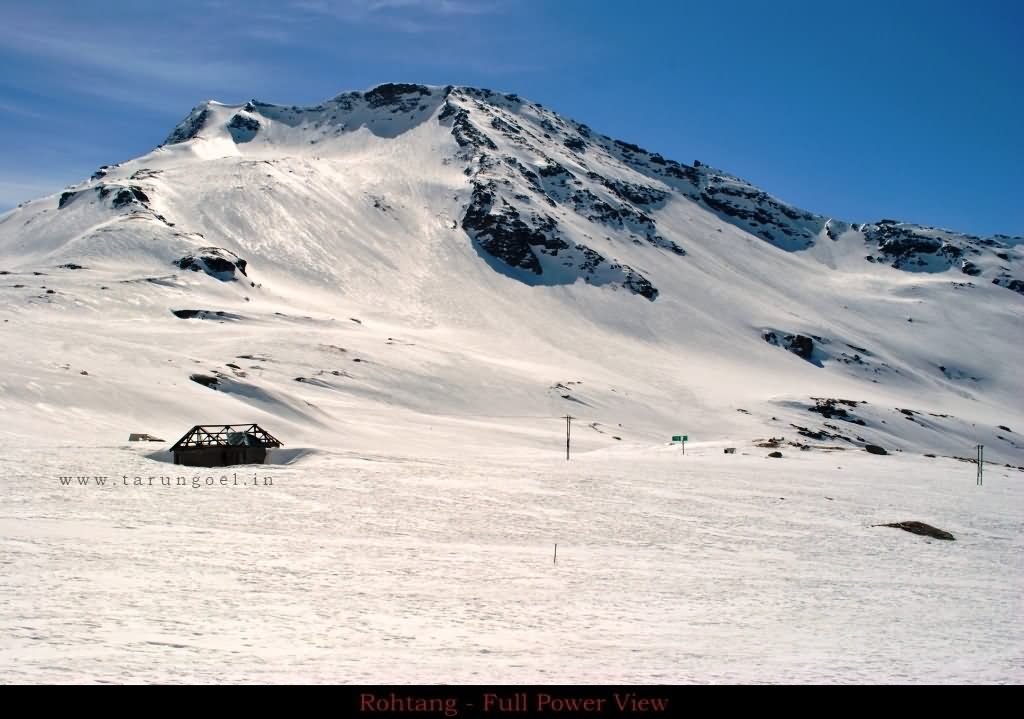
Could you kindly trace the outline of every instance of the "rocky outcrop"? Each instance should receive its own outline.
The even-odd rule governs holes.
[[[197,136],[205,126],[210,117],[210,113],[209,108],[205,105],[195,107],[190,115],[177,126],[170,134],[161,146],[177,144],[190,140]]]
[[[877,224],[865,226],[862,231],[867,242],[878,246],[874,253],[880,255],[896,269],[942,271],[948,269],[961,260],[966,252],[978,253],[973,247],[969,249],[953,244],[928,233],[921,228],[889,220],[883,220]]]
[[[812,361],[814,353],[814,343],[811,337],[800,334],[784,334],[771,330],[763,333],[762,338],[771,345],[780,347],[789,351],[807,361]]]
[[[111,208],[120,209],[134,205],[149,209],[150,198],[142,188],[136,185],[122,185],[101,183],[96,185],[78,190],[71,190],[63,192],[58,201],[58,209],[63,209],[73,202],[88,194],[93,193],[101,200],[111,199]]]
[[[587,126],[558,116],[538,103],[484,88],[387,83],[364,92],[348,92],[312,107],[270,105],[252,100],[233,114],[216,105],[199,105],[173,130],[165,145],[196,138],[216,115],[237,144],[255,141],[273,122],[315,131],[308,143],[365,126],[381,137],[393,137],[430,118],[449,129],[458,151],[444,162],[459,161],[473,192],[461,226],[484,256],[547,283],[583,279],[593,284],[618,285],[647,296],[657,294],[647,279],[618,261],[623,254],[647,268],[662,260],[656,253],[649,259],[633,254],[640,249],[687,258],[686,240],[659,227],[660,211],[675,198],[686,198],[745,232],[788,252],[801,252],[818,243],[863,242],[865,263],[884,263],[906,272],[942,272],[954,270],[1024,295],[1024,277],[1013,264],[1021,260],[1020,239],[997,235],[986,239],[892,220],[855,224],[805,211],[765,192],[741,178],[696,160],[689,166],[632,143],[599,135]],[[830,354],[813,335],[783,335],[774,342],[815,365],[832,358],[862,372],[896,371],[861,354]],[[114,199],[120,206],[145,205],[145,201],[119,192]],[[572,211],[594,226],[576,235]],[[61,195],[60,208],[76,201],[80,190]]]
[[[1024,281],[1013,278],[1006,274],[1004,274],[992,280],[992,283],[1018,293],[1024,294]]]
[[[150,201],[148,196],[141,188],[134,186],[117,189],[112,200],[112,205],[115,209],[125,207],[136,203],[147,206]],[[100,195],[103,196],[102,190]]]
[[[498,195],[497,182],[475,180],[470,204],[462,220],[462,227],[482,252],[513,270],[522,270],[536,277],[535,284],[568,284],[581,277],[586,283],[597,285],[616,284],[653,302],[659,293],[651,282],[627,265],[610,261],[600,253],[581,243],[570,243],[560,236],[558,222],[550,216],[535,211],[525,212]],[[548,273],[541,258],[547,258]],[[510,274],[524,280],[522,275]]]
[[[956,538],[950,533],[919,521],[905,521],[905,522],[871,525],[875,527],[885,527],[896,528],[919,535],[947,541],[952,541]]]
[[[469,112],[463,108],[459,108],[447,102],[438,117],[439,121],[444,122],[451,118],[452,135],[460,147],[468,149],[482,149],[497,150],[497,145],[471,122]]]
[[[557,237],[557,223],[549,217],[541,218],[535,226],[524,222],[518,210],[502,199],[498,208],[494,212],[497,199],[495,184],[474,183],[471,203],[462,221],[462,226],[473,239],[489,254],[511,267],[524,269],[538,275],[542,274],[542,267],[534,251],[535,246],[556,256],[558,251],[570,247],[567,243]]]
[[[227,127],[235,143],[244,143],[252,141],[260,130],[261,126],[260,122],[254,117],[246,113],[240,112],[232,117]]]
[[[171,310],[173,315],[181,319],[222,320],[239,320],[243,318],[239,315],[223,311],[219,311],[190,309],[184,309],[182,310]]]
[[[846,399],[824,398],[818,398],[812,397],[811,399],[815,402],[814,406],[808,408],[809,411],[820,414],[827,419],[836,419],[863,426],[867,424],[864,420],[856,417],[852,410],[858,406],[861,402]]]
[[[223,281],[232,281],[237,280],[236,271],[246,276],[247,262],[233,253],[223,248],[215,247],[204,247],[198,249],[193,253],[174,261],[175,265],[181,269],[198,272],[202,271],[214,278]]]
[[[385,83],[363,94],[369,108],[374,109],[390,106],[393,112],[409,112],[416,109],[419,105],[423,96],[431,95],[430,89],[424,85],[396,83]]]

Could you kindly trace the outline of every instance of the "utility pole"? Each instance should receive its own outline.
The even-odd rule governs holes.
[[[571,425],[571,420],[574,418],[569,415],[566,415],[565,418],[567,422],[566,429],[566,460],[569,461],[570,457],[570,447]]]
[[[983,485],[983,445],[980,444],[976,446],[977,452],[977,485],[979,486]]]

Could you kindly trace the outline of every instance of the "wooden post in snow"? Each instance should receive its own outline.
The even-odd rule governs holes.
[[[571,421],[572,417],[570,415],[566,415],[567,425],[566,448],[566,460],[569,461],[570,457],[570,445],[571,425]]]

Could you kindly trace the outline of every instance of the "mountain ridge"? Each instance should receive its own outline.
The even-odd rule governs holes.
[[[576,413],[589,418],[592,444],[649,441],[678,421],[712,437],[786,436],[962,454],[965,434],[982,430],[995,455],[1014,462],[1023,446],[998,427],[1021,424],[1012,397],[1018,390],[1022,258],[1020,245],[887,220],[858,225],[802,210],[704,162],[685,165],[604,135],[516,95],[452,86],[384,85],[366,92],[344,93],[311,108],[260,103],[197,105],[152,153],[98,170],[90,179],[0,216],[0,253],[6,328],[36,335],[6,366],[16,382],[12,400],[42,427],[55,418],[39,407],[57,404],[68,372],[49,358],[76,337],[116,353],[139,352],[145,372],[104,377],[102,364],[83,367],[76,401],[90,412],[122,396],[122,406],[98,414],[97,434],[148,416],[132,395],[162,408],[156,432],[171,433],[179,421],[193,426],[196,405],[275,423],[315,444],[342,428],[365,443],[395,424],[416,433],[426,417]],[[816,397],[849,400],[852,429],[817,411]],[[504,428],[527,447],[540,441],[530,429]],[[352,424],[349,410],[376,418],[369,430]]]
[[[575,268],[569,277],[603,285],[613,283],[653,301],[659,292],[648,279],[631,267],[603,257],[602,251],[582,242],[568,243],[559,236],[557,219],[505,197],[495,197],[498,182],[518,184],[514,197],[536,199],[553,207],[566,204],[596,223],[628,229],[631,236],[681,256],[686,253],[678,243],[661,235],[648,211],[662,206],[667,192],[678,192],[753,235],[786,251],[806,251],[825,238],[836,241],[846,233],[859,233],[865,244],[864,262],[882,262],[900,270],[932,272],[956,268],[969,277],[982,277],[998,286],[1024,294],[1024,282],[999,261],[1010,262],[1009,251],[1024,239],[1000,235],[984,237],[891,219],[857,223],[817,214],[791,205],[732,174],[698,161],[688,166],[632,144],[595,133],[585,124],[560,116],[518,95],[468,87],[388,83],[363,91],[343,92],[313,107],[275,105],[254,99],[237,106],[211,100],[198,105],[175,127],[157,150],[227,134],[237,147],[253,141],[282,127],[300,130],[301,141],[315,144],[331,140],[331,136],[365,128],[378,135],[393,136],[433,117],[448,125],[466,160],[477,156],[471,205],[460,221],[472,240],[506,272],[530,280],[560,274],[556,264]],[[605,153],[639,173],[645,179],[634,183],[611,180],[588,168],[585,160],[588,150]],[[519,158],[498,154],[493,134],[533,152],[535,161],[528,166]],[[599,196],[576,177],[582,171],[605,191]],[[540,150],[538,131],[565,153]],[[120,202],[127,203],[131,188],[121,188]],[[525,130],[519,114],[536,121]],[[107,165],[96,173],[102,177],[111,169]],[[578,171],[574,174],[559,159]]]

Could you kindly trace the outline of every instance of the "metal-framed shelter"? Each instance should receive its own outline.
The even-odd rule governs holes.
[[[282,446],[281,442],[256,424],[243,425],[196,425],[170,448],[176,465],[212,467],[245,464],[265,464],[268,449]]]

